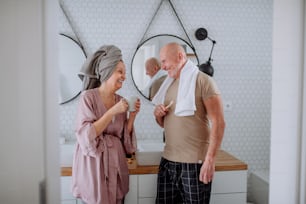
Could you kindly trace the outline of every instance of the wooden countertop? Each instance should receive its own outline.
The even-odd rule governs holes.
[[[243,170],[247,170],[248,167],[247,164],[236,158],[232,155],[228,153],[223,150],[219,150],[217,154],[216,165],[216,171],[224,171]],[[157,174],[158,172],[158,165],[146,166],[141,166],[137,165],[136,159],[128,159],[128,162],[129,174]],[[61,176],[71,176],[72,174],[72,168],[70,167],[61,167]]]

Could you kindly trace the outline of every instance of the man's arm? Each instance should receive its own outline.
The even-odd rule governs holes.
[[[208,150],[206,155],[205,160],[202,166],[200,176],[200,180],[205,183],[207,183],[211,181],[213,177],[215,169],[215,160],[218,149],[220,148],[224,133],[225,125],[224,117],[222,100],[220,95],[215,95],[203,101],[207,111],[208,117],[211,123],[211,130],[209,138],[209,143]]]

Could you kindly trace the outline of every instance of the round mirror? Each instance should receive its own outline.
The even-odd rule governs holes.
[[[165,45],[171,42],[176,42],[183,46],[186,52],[188,58],[194,62],[198,66],[199,62],[197,55],[192,47],[188,42],[177,36],[165,34],[161,34],[152,37],[146,40],[138,46],[132,60],[131,71],[133,82],[137,89],[143,96],[151,101],[168,73],[161,69],[156,60],[159,61],[159,50]]]
[[[63,34],[60,34],[59,39],[59,72],[60,76],[59,81],[60,79],[59,94],[59,103],[62,104],[66,103],[72,100],[77,97],[80,93],[82,89],[82,81],[78,76],[79,70],[80,72],[82,66],[86,59],[86,55],[84,51],[77,41],[73,39],[73,38]]]

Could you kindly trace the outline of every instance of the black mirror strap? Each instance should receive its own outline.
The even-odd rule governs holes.
[[[151,20],[148,25],[139,43],[138,42],[137,51],[139,48],[143,43],[142,43],[148,30],[157,14],[163,2],[163,1],[167,1],[169,2],[172,9],[180,24],[183,29],[184,32],[187,37],[188,40],[191,48],[195,53],[195,49],[186,31],[184,26],[183,25],[183,24],[178,15],[173,4],[172,4],[171,0],[161,0],[155,12],[154,13],[153,18],[152,16]]]

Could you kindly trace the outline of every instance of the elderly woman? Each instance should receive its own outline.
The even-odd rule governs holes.
[[[125,66],[122,60],[121,50],[112,45],[109,46],[103,46],[87,59],[82,68],[80,78],[83,80],[84,90],[81,95],[77,114],[76,125],[76,136],[77,140],[73,163],[72,174],[72,191],[74,196],[81,199],[88,204],[109,204],[122,203],[125,195],[128,191],[129,183],[128,167],[126,161],[126,154],[135,152],[136,148],[136,139],[133,127],[135,118],[140,109],[140,101],[138,99],[135,105],[135,111],[127,114],[128,102],[115,92],[121,88],[123,83],[126,78]]]

